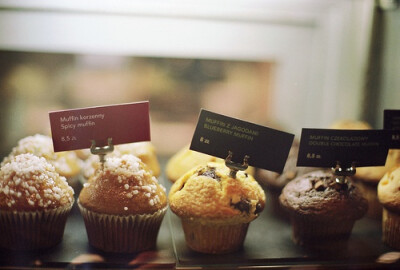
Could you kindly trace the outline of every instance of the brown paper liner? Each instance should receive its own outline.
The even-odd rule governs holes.
[[[29,212],[4,211],[0,211],[0,247],[17,251],[34,250],[44,249],[52,247],[61,242],[64,232],[66,221],[73,204],[69,206],[57,208],[57,209]]]
[[[213,223],[207,224],[194,220],[186,219],[181,219],[185,237],[186,243],[192,250],[203,253],[214,254],[219,254],[230,253],[236,251],[242,247],[248,230],[249,223],[242,223],[230,225],[218,224]]]
[[[167,209],[167,207],[158,211],[153,214],[133,215],[125,216],[102,214],[91,211],[85,208],[78,202],[79,207],[85,223],[89,243],[94,247],[105,252],[126,253],[131,253],[153,249],[155,248],[158,234],[160,226]]]
[[[343,220],[339,219],[331,220],[323,220],[305,216],[297,215],[291,218],[292,226],[292,238],[293,242],[299,245],[318,248],[345,248],[347,245],[347,241],[351,234],[355,221],[356,220]]]
[[[384,208],[383,207],[382,224],[383,242],[392,248],[400,250],[400,215]]]

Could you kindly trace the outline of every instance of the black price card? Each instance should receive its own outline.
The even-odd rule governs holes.
[[[322,167],[334,167],[338,161],[342,167],[349,167],[354,163],[355,167],[372,166],[381,166],[385,165],[388,152],[387,142],[390,134],[385,130],[347,130],[325,129],[306,129],[302,129],[297,166]]]
[[[286,162],[294,137],[294,135],[237,119],[218,114],[202,109],[198,121],[191,143],[190,149],[196,151],[225,159],[228,155],[229,151],[233,151],[232,161],[238,163],[242,163],[245,155],[249,156],[248,162],[250,166],[257,167],[281,173]]]
[[[391,130],[389,131],[390,133],[389,148],[396,149],[400,149],[400,110],[384,110],[384,129],[387,130]]]

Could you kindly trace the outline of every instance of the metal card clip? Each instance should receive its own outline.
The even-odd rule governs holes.
[[[336,183],[343,185],[344,184],[347,182],[346,179],[347,176],[351,176],[355,174],[356,172],[356,168],[354,163],[353,162],[351,166],[352,167],[343,169],[341,166],[339,161],[337,161],[335,167],[332,167],[332,171],[333,173],[336,177],[335,179]]]
[[[107,143],[109,144],[106,146],[100,147],[96,147],[96,142],[95,140],[91,140],[91,144],[92,142],[90,149],[91,153],[94,154],[99,155],[100,161],[102,163],[106,162],[105,161],[105,155],[108,153],[113,151],[114,150],[114,146],[112,143],[112,138],[108,138]]]
[[[235,178],[236,178],[236,173],[240,170],[246,170],[248,167],[248,158],[249,160],[250,156],[246,155],[245,156],[242,164],[236,163],[232,161],[233,152],[229,150],[227,158],[225,160],[225,164],[230,170],[230,177]]]

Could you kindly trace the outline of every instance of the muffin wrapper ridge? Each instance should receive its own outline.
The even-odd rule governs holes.
[[[305,216],[296,215],[291,217],[292,227],[292,237],[293,241],[297,244],[306,246],[325,247],[332,247],[338,245],[346,245],[347,241],[351,234],[355,221],[355,220],[330,219],[322,220],[318,220]]]
[[[217,224],[213,223],[207,224],[203,222],[198,222],[195,220],[185,219],[181,219],[182,224],[185,236],[186,243],[191,249],[202,253],[215,254],[219,254],[230,253],[236,251],[242,247],[248,230],[249,223],[229,224],[231,225]]]
[[[400,215],[384,208],[383,211],[382,225],[383,237],[383,242],[389,246],[398,250],[400,250]]]
[[[73,202],[70,206],[62,207],[56,209],[39,211],[32,212],[0,211],[0,245],[2,248],[14,250],[18,251],[46,249],[56,245],[62,240],[67,219],[73,205]]]
[[[89,243],[94,247],[103,251],[107,252],[126,253],[130,253],[153,249],[155,248],[158,234],[162,221],[168,207],[161,209],[153,214],[134,215],[124,216],[104,214],[94,212],[87,209],[78,203],[82,215],[85,223]]]

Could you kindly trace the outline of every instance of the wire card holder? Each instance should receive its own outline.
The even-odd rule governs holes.
[[[108,153],[113,151],[114,150],[114,146],[112,142],[112,138],[108,138],[107,141],[107,146],[100,147],[96,147],[96,142],[95,140],[91,140],[91,145],[90,150],[92,154],[94,154],[98,155],[102,164],[105,162],[105,155]]]
[[[229,150],[227,158],[225,160],[225,164],[230,170],[230,174],[229,172],[230,177],[234,178],[235,180],[236,176],[236,175],[239,170],[243,170],[243,171],[247,169],[249,164],[248,163],[248,158],[249,160],[250,156],[246,155],[245,156],[242,164],[236,163],[232,161],[233,153],[234,152],[230,151]]]
[[[353,162],[350,168],[345,168],[344,170],[341,166],[339,161],[337,161],[335,167],[332,167],[332,171],[333,173],[336,177],[335,179],[336,183],[340,184],[342,185],[347,183],[347,181],[346,177],[354,175],[356,172],[356,170],[355,163]]]

